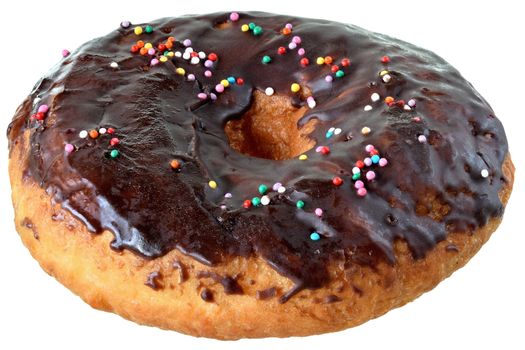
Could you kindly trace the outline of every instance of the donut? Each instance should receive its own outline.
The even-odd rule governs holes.
[[[8,126],[9,166],[16,227],[23,242],[44,270],[95,308],[112,312],[135,322],[192,335],[222,339],[303,336],[336,331],[359,325],[417,298],[467,263],[499,226],[512,189],[514,173],[504,130],[491,107],[459,72],[434,53],[402,41],[343,23],[256,12],[241,12],[166,18],[138,25],[125,21],[114,31],[63,54],[59,63],[37,83]]]

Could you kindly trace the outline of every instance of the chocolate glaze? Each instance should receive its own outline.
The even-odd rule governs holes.
[[[41,79],[18,111],[8,131],[11,146],[25,130],[30,130],[31,153],[28,164],[31,176],[44,188],[53,188],[54,198],[96,234],[107,228],[114,234],[113,249],[129,249],[147,258],[157,258],[176,248],[206,265],[215,266],[233,256],[261,256],[274,269],[293,280],[296,286],[281,298],[283,302],[303,288],[320,288],[329,281],[327,262],[337,260],[372,266],[381,260],[394,264],[393,240],[405,239],[415,258],[421,258],[451,231],[471,231],[486,224],[490,218],[502,215],[504,208],[497,195],[504,180],[501,167],[508,148],[503,127],[488,104],[454,68],[435,54],[399,40],[353,26],[328,21],[252,12],[242,13],[239,22],[219,28],[229,18],[227,13],[161,19],[150,23],[155,30],[152,34],[134,35],[133,27],[117,30],[86,43],[63,60]],[[319,122],[310,137],[319,145],[330,145],[331,154],[324,156],[310,149],[308,162],[295,159],[279,161],[250,157],[230,149],[223,129],[226,121],[240,117],[250,106],[253,90],[272,86],[278,94],[289,95],[295,106],[305,105],[304,99],[289,91],[294,81],[310,89],[317,103],[299,122],[299,127],[314,117]],[[178,39],[173,50],[181,50],[183,38],[191,38],[195,51],[215,52],[220,56],[210,79],[203,76],[203,64],[192,65],[179,57],[151,68],[146,57],[130,53],[130,46],[140,39],[156,44],[171,35]],[[355,161],[365,156],[364,146],[372,143],[390,163],[377,171],[377,179],[368,185],[368,196],[358,197],[349,176]],[[257,196],[257,185],[282,182],[288,190],[282,195],[270,193],[271,205],[247,209],[242,208],[242,201]],[[119,159],[109,159],[109,134],[95,140],[78,138],[79,131],[112,126],[121,140]],[[279,33],[286,23],[293,23],[293,35],[299,35],[311,64],[305,68],[299,66],[299,57],[294,49],[283,55],[276,54],[278,46],[287,46],[292,37]],[[337,64],[344,57],[350,57],[352,65],[344,68],[345,76],[328,84],[325,79],[330,67],[314,64],[317,56],[331,55]],[[228,76],[243,77],[245,84],[230,86],[215,102],[198,100],[199,91],[212,92],[217,83]],[[373,92],[399,99],[416,99],[417,107],[411,111],[369,100]],[[44,102],[51,107],[45,122],[30,121],[30,115]],[[240,26],[253,21],[265,30],[259,37],[241,31]],[[431,197],[448,209],[443,216],[432,219]],[[196,75],[197,82],[190,82],[174,72],[179,66]],[[331,126],[342,128],[342,133],[327,140],[324,135]],[[168,163],[175,157],[183,163],[179,173],[171,170]],[[387,68],[393,79],[386,85],[377,74]],[[313,242],[308,237],[312,230],[321,231],[322,239]],[[64,152],[65,142],[74,144],[77,150],[69,155]],[[330,181],[337,174],[346,182],[337,188]],[[260,63],[266,53],[274,58],[270,65]],[[306,202],[304,210],[297,209],[294,204],[299,198]],[[312,212],[317,207],[325,209],[322,219]],[[373,131],[366,137],[359,132],[364,125]],[[219,185],[214,191],[206,185],[211,178]],[[387,54],[392,62],[383,65],[379,58]],[[491,173],[487,180],[479,174],[484,167]],[[417,136],[427,135],[428,143],[418,143]],[[370,112],[362,110],[367,103],[374,107]],[[232,199],[223,199],[226,192],[233,193]],[[109,67],[112,60],[118,63],[118,69]]]

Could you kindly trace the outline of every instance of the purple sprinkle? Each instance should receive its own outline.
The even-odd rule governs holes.
[[[213,93],[210,93],[210,97],[212,101],[213,99],[215,101],[217,99],[217,95]]]
[[[372,165],[372,161],[370,157],[366,157],[363,161],[366,166],[370,166]]]
[[[122,21],[120,24],[120,25],[122,28],[126,28],[130,27],[131,24],[130,21]]]
[[[325,81],[329,83],[333,81],[333,77],[330,75],[328,75],[325,77]]]
[[[157,58],[153,58],[150,63],[151,66],[155,66],[155,65],[159,64],[159,60]]]
[[[282,187],[282,184],[279,182],[278,182],[274,184],[272,188],[275,192],[276,191],[281,187]]]
[[[411,108],[412,106],[412,108],[416,106],[416,102],[415,99],[410,99],[407,103]]]
[[[206,60],[204,64],[204,65],[206,68],[210,68],[213,67],[213,61],[209,60]]]
[[[190,39],[186,39],[183,41],[183,45],[186,47],[187,47],[191,46],[192,42]]]
[[[288,29],[292,29],[293,27],[294,26],[290,23],[288,23],[284,26]]]
[[[288,46],[290,50],[292,50],[296,48],[297,46],[297,44],[292,41],[293,42],[290,42]]]

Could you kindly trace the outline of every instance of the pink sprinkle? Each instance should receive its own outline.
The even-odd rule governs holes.
[[[367,180],[371,181],[371,180],[375,179],[376,175],[374,171],[368,171],[366,174],[366,176]]]
[[[367,192],[366,188],[362,187],[364,188],[360,188],[357,190],[357,194],[362,197],[364,197],[367,193]]]
[[[195,81],[195,75],[193,74],[188,74],[187,78],[189,82],[190,81]]]
[[[68,143],[69,144],[66,144],[64,148],[67,153],[72,153],[74,151],[74,147],[73,145]]]
[[[197,96],[198,98],[202,100],[206,100],[207,99],[207,95],[204,93],[199,93]]]
[[[314,212],[316,213],[314,214],[320,217],[323,215],[323,210],[320,208],[316,208]]]
[[[294,26],[290,23],[288,23],[284,26],[288,29],[292,29],[293,27]]]
[[[159,60],[157,58],[153,58],[150,63],[152,65],[150,66],[154,66],[158,64],[159,64]]]
[[[44,113],[47,113],[49,109],[48,105],[44,104],[40,106],[39,105],[38,112]]]
[[[426,143],[427,141],[427,139],[425,135],[419,135],[418,137],[418,141],[421,143]]]
[[[272,186],[272,188],[275,192],[276,191],[281,187],[282,187],[282,184],[279,182],[278,182],[276,183]]]
[[[155,53],[155,49],[154,48],[150,48],[149,50],[148,48],[148,54],[150,55],[154,55]]]
[[[295,36],[292,38],[292,42],[296,44],[300,44],[301,42],[301,38],[299,36]]]
[[[288,46],[290,50],[292,50],[296,48],[297,46],[297,44],[292,41],[293,42],[290,42]]]
[[[66,49],[62,50],[62,56],[65,57],[69,56],[70,55],[70,51]]]
[[[376,148],[372,145],[370,144],[366,146],[365,149],[367,152],[371,152]]]
[[[421,120],[422,119],[418,116],[414,117],[412,120],[415,122],[420,122]]]
[[[204,73],[205,76],[209,78],[210,77],[212,76],[212,72],[210,70],[206,70]]]
[[[359,180],[355,182],[354,187],[357,189],[364,188],[364,184],[363,181]]]
[[[363,161],[366,166],[370,166],[372,165],[372,161],[371,158],[367,157],[363,160]]]
[[[230,15],[230,20],[234,22],[238,20],[239,20],[239,14],[236,12],[232,12]]]
[[[297,53],[299,54],[297,55],[303,56],[305,53],[305,49],[303,48],[299,48]]]
[[[322,151],[321,150],[323,146],[319,146],[316,148],[316,152],[318,153]]]
[[[220,93],[224,92],[224,88],[225,89],[223,85],[222,84],[218,84],[215,86],[215,90],[219,93]]]
[[[382,167],[386,166],[388,163],[387,159],[385,158],[381,158],[379,161],[379,165]]]
[[[325,78],[325,81],[330,83],[331,82],[333,81],[333,77],[331,75],[327,75]]]

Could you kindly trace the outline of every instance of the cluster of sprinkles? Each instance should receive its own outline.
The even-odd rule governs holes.
[[[116,146],[120,144],[120,139],[115,136],[115,129],[111,127],[101,127],[97,129],[85,130],[81,130],[78,135],[80,139],[85,139],[89,138],[95,140],[107,135],[109,136],[108,146],[108,151],[107,153],[110,158],[114,159],[119,157],[120,153]],[[75,149],[74,145],[67,143],[64,150],[68,153],[72,153]]]

